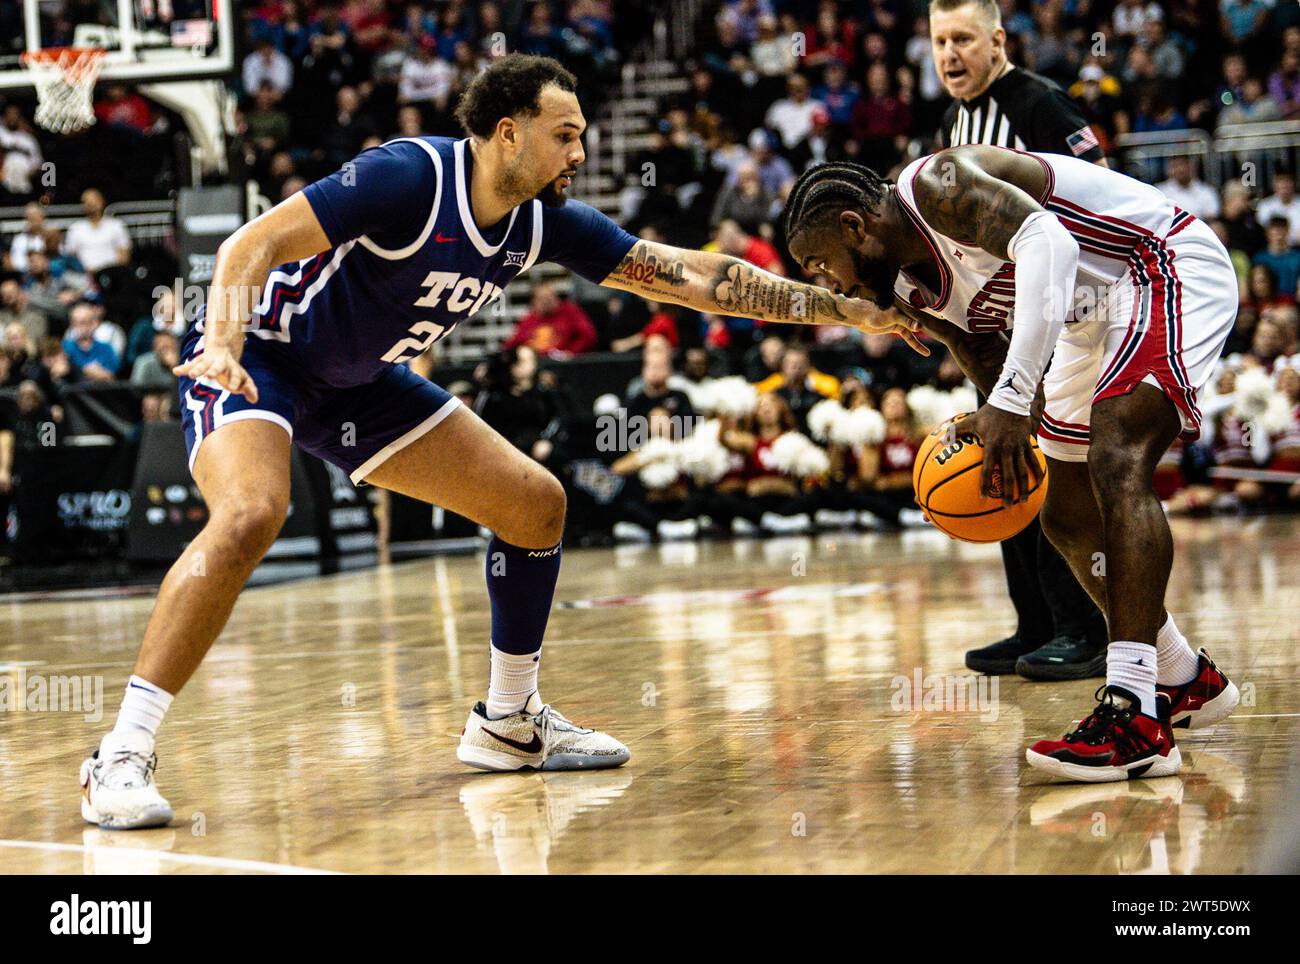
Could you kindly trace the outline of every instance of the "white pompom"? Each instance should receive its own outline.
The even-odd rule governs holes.
[[[916,418],[919,425],[927,430],[942,422],[947,416],[942,413],[948,407],[940,401],[940,392],[930,385],[919,385],[910,390],[907,394],[908,405]]]
[[[703,409],[706,413],[719,416],[743,417],[753,413],[757,403],[757,390],[741,376],[729,376],[724,378],[714,379],[703,393]]]
[[[648,489],[661,489],[666,488],[676,482],[679,474],[678,469],[674,461],[657,461],[644,465],[638,473],[641,482]]]
[[[886,429],[885,420],[878,411],[865,407],[860,407],[847,412],[845,417],[834,426],[831,433],[831,441],[837,444],[857,446],[878,444],[884,440]]]
[[[651,463],[668,462],[675,465],[676,459],[676,447],[671,439],[656,437],[648,440],[637,452],[640,461],[643,466]]]
[[[1236,377],[1234,410],[1240,417],[1248,419],[1257,419],[1263,416],[1276,392],[1272,379],[1262,368],[1250,368],[1239,373]]]
[[[838,401],[829,398],[815,404],[808,412],[807,423],[810,433],[815,440],[825,443],[829,439],[833,437],[840,422],[849,414]]]
[[[801,433],[790,431],[784,433],[775,440],[769,450],[771,461],[783,474],[801,477],[822,474],[829,470],[829,460],[824,451]]]
[[[680,471],[694,479],[697,484],[706,485],[716,483],[726,474],[730,466],[732,453],[720,443],[720,422],[714,419],[701,423],[693,433],[676,446],[676,460]]]
[[[795,459],[794,468],[794,474],[802,478],[810,478],[823,476],[829,472],[830,468],[829,457],[823,448],[810,443],[806,448],[799,452]]]
[[[1293,426],[1295,408],[1285,397],[1279,393],[1273,395],[1264,411],[1258,419],[1261,428],[1271,436],[1279,435],[1287,431]]]

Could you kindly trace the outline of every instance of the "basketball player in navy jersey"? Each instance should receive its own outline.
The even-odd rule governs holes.
[[[511,55],[478,76],[457,107],[467,138],[406,137],[373,149],[242,227],[221,245],[206,310],[186,338],[177,372],[191,472],[210,510],[209,522],[167,573],[115,725],[81,769],[83,817],[103,827],[118,829],[166,824],[173,812],[153,783],[155,735],[165,713],[227,622],[239,592],[282,526],[290,497],[290,443],[343,468],[355,483],[373,484],[460,513],[493,531],[487,550],[487,586],[491,609],[490,678],[486,699],[471,710],[457,751],[462,763],[489,770],[602,768],[627,762],[629,749],[608,735],[577,726],[539,698],[537,683],[540,653],[560,564],[565,498],[560,483],[442,389],[402,366],[494,300],[512,279],[540,261],[553,261],[596,283],[704,311],[781,322],[841,324],[872,332],[894,331],[922,352],[908,328],[863,302],[765,272],[740,259],[639,240],[590,207],[564,196],[585,156],[581,141],[585,127],[572,76],[552,59]],[[241,292],[261,290],[255,305],[242,304]]]

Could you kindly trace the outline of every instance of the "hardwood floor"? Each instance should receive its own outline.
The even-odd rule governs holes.
[[[929,531],[568,551],[542,666],[542,694],[574,720],[610,731],[633,749],[628,766],[608,772],[492,775],[465,770],[453,753],[465,715],[486,688],[488,616],[480,556],[440,558],[249,590],[202,670],[176,701],[160,735],[158,783],[178,814],[171,828],[115,834],[82,824],[77,805],[77,766],[114,716],[152,602],[150,598],[0,602],[0,687],[35,698],[31,706],[0,713],[0,868],[9,873],[414,872],[730,872],[1177,873],[1246,871],[1256,866],[1265,836],[1279,820],[1300,821],[1300,801],[1285,789],[1300,716],[1300,519],[1270,518],[1176,522],[1177,557],[1168,599],[1182,629],[1241,685],[1248,705],[1213,730],[1178,736],[1185,760],[1180,776],[1107,785],[1046,785],[1024,763],[1024,747],[1037,738],[1059,734],[1089,709],[1097,680],[1050,684],[966,676],[961,654],[1012,629],[998,549],[957,544]],[[87,679],[86,699],[62,711],[41,708],[39,687],[63,676]]]

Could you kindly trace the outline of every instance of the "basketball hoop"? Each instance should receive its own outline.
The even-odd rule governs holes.
[[[63,47],[26,52],[22,54],[22,62],[32,73],[38,99],[35,121],[44,128],[59,134],[71,133],[93,125],[95,120],[92,104],[92,94],[106,51],[102,49]]]

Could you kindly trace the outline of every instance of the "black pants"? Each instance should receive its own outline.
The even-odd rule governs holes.
[[[1001,544],[1009,593],[1018,617],[1017,635],[1027,644],[1043,644],[1056,635],[1085,637],[1096,646],[1106,645],[1107,634],[1104,616],[1081,585],[1065,560],[1043,533],[1039,522],[1036,518],[1023,532]]]

